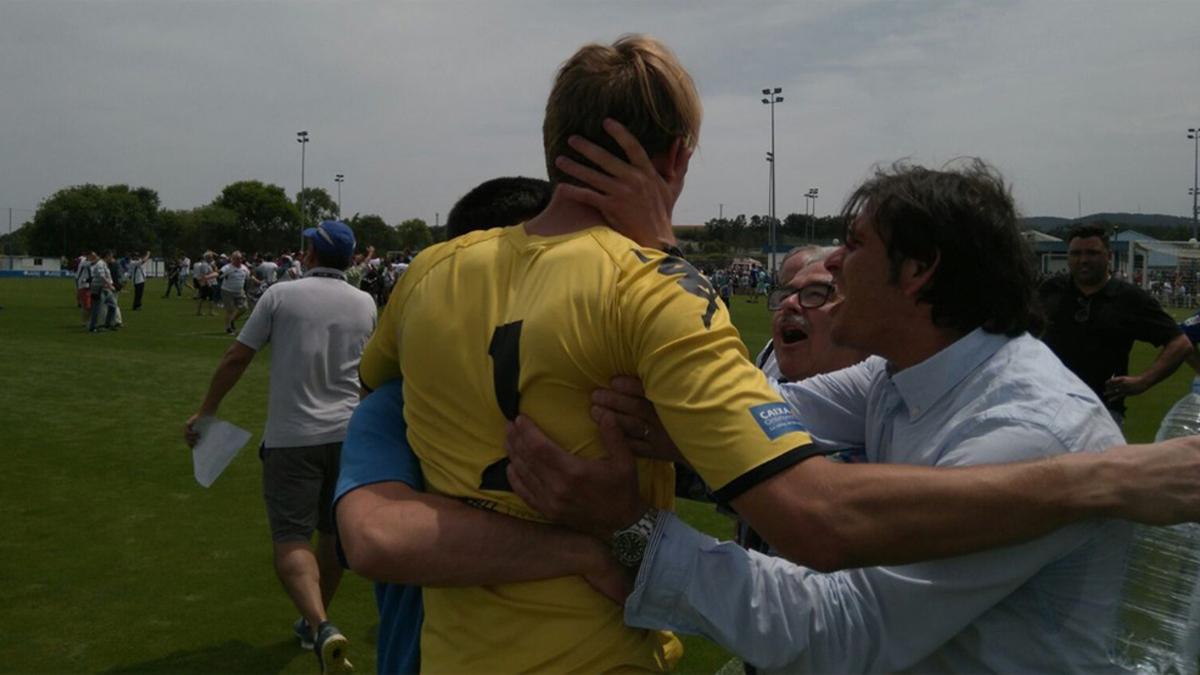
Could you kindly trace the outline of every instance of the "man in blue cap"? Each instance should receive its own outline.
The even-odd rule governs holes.
[[[345,282],[345,270],[351,262],[355,246],[353,231],[341,221],[325,221],[305,231],[304,276],[292,283],[272,285],[261,297],[234,343],[228,348],[214,374],[202,405],[186,422],[184,436],[190,446],[200,438],[195,422],[216,414],[221,401],[264,345],[272,343],[268,413],[260,451],[263,468],[263,492],[272,536],[275,572],[302,617],[293,626],[303,648],[314,648],[323,672],[342,672],[352,669],[346,657],[346,639],[325,614],[341,578],[334,542],[331,503],[348,421],[359,399],[357,370],[362,350],[375,326],[376,310],[373,298]],[[314,528],[320,533],[314,550],[311,541]]]

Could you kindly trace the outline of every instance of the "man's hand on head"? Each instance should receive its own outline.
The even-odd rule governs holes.
[[[506,473],[515,493],[533,508],[551,520],[606,541],[617,531],[635,522],[648,508],[640,498],[634,457],[614,416],[603,415],[599,427],[602,443],[609,455],[600,459],[581,458],[567,452],[551,440],[528,417],[520,416],[508,428],[506,447],[510,461]]]
[[[567,140],[570,146],[601,169],[595,170],[564,156],[556,157],[555,164],[560,169],[589,187],[561,184],[557,187],[564,196],[600,211],[612,227],[642,246],[659,249],[677,244],[671,221],[675,196],[672,188],[655,167],[639,142],[623,125],[613,119],[605,119],[604,129],[624,150],[629,162],[616,157],[603,148],[580,136],[572,136]],[[691,150],[681,150],[690,156]]]

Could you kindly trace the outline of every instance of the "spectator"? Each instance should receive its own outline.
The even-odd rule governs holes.
[[[375,308],[369,297],[345,283],[344,273],[354,249],[353,232],[341,221],[326,221],[303,232],[309,245],[304,254],[310,270],[300,281],[272,286],[259,301],[243,329],[221,359],[200,409],[185,422],[184,437],[191,446],[200,438],[194,426],[200,418],[215,415],[224,396],[235,385],[258,351],[269,342],[273,345],[267,421],[260,450],[264,473],[263,490],[272,537],[275,571],[301,616],[292,627],[302,646],[314,648],[322,672],[350,670],[346,638],[328,618],[327,611],[342,575],[336,554],[330,502],[338,475],[341,446],[349,418],[358,400],[356,369],[363,347],[375,324]],[[314,529],[320,533],[315,550],[310,543]]]
[[[1042,283],[1038,295],[1047,322],[1041,337],[1067,367],[1084,381],[1104,402],[1119,427],[1123,423],[1126,397],[1142,393],[1173,373],[1193,348],[1174,321],[1148,293],[1132,284],[1113,278],[1109,271],[1110,249],[1107,232],[1096,225],[1079,225],[1068,234],[1068,276],[1055,276]],[[1160,348],[1157,357],[1144,371],[1129,375],[1129,355],[1135,341],[1147,342]]]

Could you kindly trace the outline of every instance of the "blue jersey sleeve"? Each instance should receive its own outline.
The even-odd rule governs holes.
[[[1200,342],[1200,312],[1197,312],[1180,323],[1179,327],[1194,345]]]
[[[400,481],[417,490],[424,490],[423,476],[417,459],[408,443],[406,436],[407,429],[403,414],[402,380],[396,379],[387,382],[361,401],[351,417],[342,449],[340,471],[334,498],[334,505],[346,493],[369,484],[391,481]]]

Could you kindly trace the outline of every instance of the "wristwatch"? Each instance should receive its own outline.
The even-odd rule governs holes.
[[[633,524],[614,533],[612,537],[612,547],[613,555],[620,564],[631,569],[636,569],[641,563],[644,556],[648,541],[656,523],[659,511],[655,508],[651,507]]]

